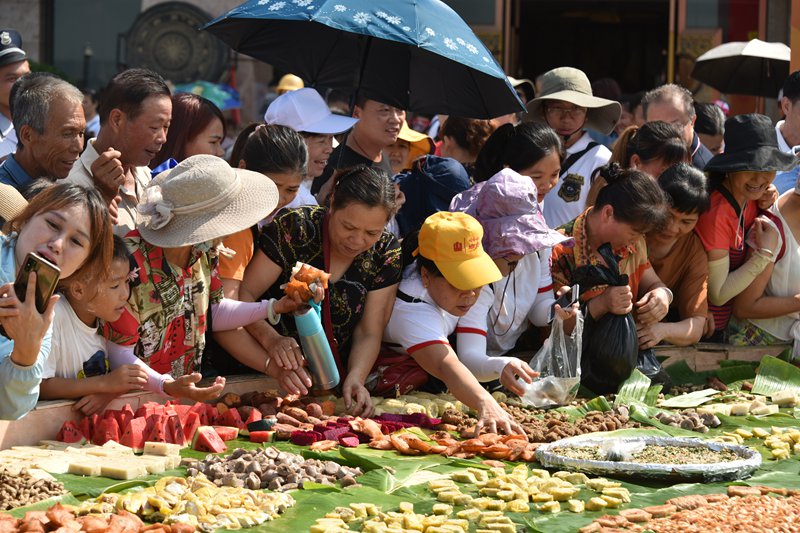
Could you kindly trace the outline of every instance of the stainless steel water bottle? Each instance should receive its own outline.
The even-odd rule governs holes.
[[[319,312],[312,307],[303,313],[294,316],[297,329],[300,339],[300,343],[311,373],[314,388],[321,390],[333,389],[340,383],[340,376],[327,338],[320,319]]]

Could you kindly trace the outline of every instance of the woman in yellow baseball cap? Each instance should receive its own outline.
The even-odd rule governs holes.
[[[376,380],[381,378],[381,359],[389,354],[406,354],[428,374],[442,381],[456,398],[478,412],[477,432],[484,427],[493,432],[522,433],[522,429],[481,385],[476,378],[459,359],[447,337],[453,334],[486,335],[487,322],[485,309],[489,308],[493,300],[492,291],[483,287],[502,278],[501,272],[482,246],[483,230],[481,224],[472,216],[459,212],[439,212],[426,219],[419,233],[418,246],[414,252],[415,262],[407,267],[399,287],[391,318],[384,332],[383,339],[386,348],[377,364]]]

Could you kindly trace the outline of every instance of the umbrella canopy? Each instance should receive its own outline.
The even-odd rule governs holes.
[[[692,77],[726,94],[741,94],[776,98],[789,72],[790,56],[790,48],[782,43],[772,43],[754,39],[747,42],[731,42],[720,45],[703,54],[697,59],[692,73]]]
[[[406,110],[430,114],[438,113],[474,118],[493,118],[507,113],[523,111],[524,107],[491,53],[452,9],[439,0],[394,0],[390,3],[367,0],[250,0],[203,26],[237,51],[298,75],[310,85],[351,90]]]
[[[214,103],[220,110],[235,109],[241,107],[239,93],[234,89],[228,85],[212,83],[207,81],[200,80],[194,82],[175,86],[174,93],[192,93],[205,98]]]

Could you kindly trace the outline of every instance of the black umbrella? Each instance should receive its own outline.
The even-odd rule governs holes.
[[[720,45],[703,54],[697,59],[692,72],[692,77],[726,94],[740,94],[776,98],[789,72],[790,56],[790,48],[782,43],[772,43],[754,39],[747,42],[731,42]]]
[[[383,3],[372,0],[251,0],[203,26],[237,51],[298,75],[310,85],[358,91],[362,95],[380,100],[406,110],[429,114],[440,114],[486,119],[525,109],[498,63],[466,24],[452,9],[439,0],[395,0]]]

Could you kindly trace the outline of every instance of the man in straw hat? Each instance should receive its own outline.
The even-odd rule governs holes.
[[[607,163],[612,153],[607,148],[593,141],[586,130],[591,129],[606,135],[612,131],[620,117],[622,106],[617,102],[593,96],[590,82],[582,71],[571,67],[560,67],[547,72],[542,77],[541,95],[527,103],[527,120],[545,122],[564,139],[565,155],[558,184],[545,198],[543,211],[549,227],[558,227],[576,218],[584,209],[592,175],[595,169]]]

